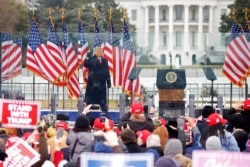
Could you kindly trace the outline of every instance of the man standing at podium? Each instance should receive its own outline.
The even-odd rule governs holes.
[[[110,72],[109,74],[108,61],[104,58],[102,56],[102,48],[97,46],[94,50],[94,55],[87,56],[84,62],[84,67],[88,68],[89,70],[87,85],[85,95],[85,101],[87,105],[92,104],[99,104],[103,112],[107,112],[107,88],[111,88]]]

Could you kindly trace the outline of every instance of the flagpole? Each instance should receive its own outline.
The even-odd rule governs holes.
[[[125,78],[124,80],[124,74],[123,67],[124,63],[123,65],[124,62],[121,63],[122,67],[122,76],[123,74],[122,79],[122,89],[123,95],[125,91],[125,86],[124,88],[125,85],[124,84],[125,80],[124,82]],[[123,30],[124,33],[124,23],[126,16],[126,10],[127,12],[126,8],[122,8],[121,11],[123,14],[122,20],[124,20],[122,22],[123,26],[122,24]]]
[[[64,15],[66,9],[62,7],[60,10],[61,14],[62,24],[63,27]],[[63,86],[63,109],[65,109],[65,86]],[[66,75],[62,78],[65,78],[63,79],[64,81],[66,76],[66,85],[68,88],[68,82],[67,73],[68,67],[65,74]],[[66,61],[67,63],[67,60]]]
[[[109,10],[108,9],[109,16],[109,20],[110,34],[111,41],[112,51],[112,62],[114,59],[114,53],[113,48],[114,50],[113,43],[113,33],[112,35],[113,30],[112,27],[113,29],[111,22],[112,24],[112,13],[113,11],[111,6]],[[109,109],[109,88],[107,88],[107,98],[106,96],[107,100],[107,104],[106,104],[108,107]],[[114,71],[111,72],[113,72],[113,84],[114,82]],[[114,64],[113,61],[112,64]],[[112,69],[114,70],[114,68]]]
[[[249,9],[248,8],[244,8],[243,11],[245,15],[245,20],[248,26],[248,30],[249,30],[248,17]],[[245,99],[248,99],[248,89],[247,76],[245,79]]]
[[[2,98],[2,34],[0,31],[0,82],[1,80],[0,85],[0,98]]]

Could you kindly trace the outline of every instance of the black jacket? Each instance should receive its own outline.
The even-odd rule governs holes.
[[[141,153],[142,151],[140,147],[135,143],[125,143],[126,146],[129,153]]]
[[[228,110],[230,111],[225,111],[224,116],[225,120],[226,118],[230,124],[235,128],[239,128],[245,130],[249,135],[250,131],[250,111],[246,110],[247,111],[236,112],[236,110],[232,108],[232,109]]]
[[[98,56],[93,55],[95,56],[90,56],[85,59],[84,63],[84,67],[88,68],[89,69],[87,85],[85,95],[85,102],[88,104],[106,104],[106,90],[107,86],[109,89],[111,86],[110,74],[109,72],[108,61],[104,58],[102,56],[101,60],[101,64],[99,61],[97,57]]]
[[[142,121],[144,120],[131,120],[131,113],[129,112],[130,113],[125,113],[121,119],[120,123],[119,123],[118,127],[120,130],[122,126],[126,124],[128,124],[129,125],[131,129],[135,131],[135,133],[138,131],[143,130],[145,129],[151,131],[149,132],[153,132],[154,128],[154,125],[151,118],[146,114],[144,114],[145,118],[144,119],[146,120]]]

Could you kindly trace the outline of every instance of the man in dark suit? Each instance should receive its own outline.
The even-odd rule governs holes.
[[[88,68],[89,69],[88,80],[85,95],[85,101],[87,105],[90,104],[99,104],[103,112],[107,112],[107,98],[106,100],[107,94],[107,88],[110,88],[111,86],[110,74],[109,72],[108,61],[104,58],[102,56],[102,48],[100,47],[96,47],[93,56],[89,56],[85,59],[84,63],[84,67]]]

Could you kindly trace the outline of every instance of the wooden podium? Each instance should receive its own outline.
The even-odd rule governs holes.
[[[180,115],[185,115],[185,101],[183,101],[184,97],[184,90],[186,86],[186,79],[185,70],[181,69],[159,69],[157,72],[157,80],[156,85],[158,89],[159,99],[159,113],[160,117],[163,117],[167,119],[177,118]]]

